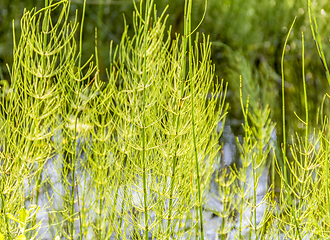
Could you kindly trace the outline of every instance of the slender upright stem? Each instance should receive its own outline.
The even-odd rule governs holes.
[[[285,186],[288,194],[289,201],[294,219],[295,225],[299,239],[301,240],[302,238],[300,232],[299,225],[296,217],[295,208],[292,203],[292,198],[290,193],[290,189],[288,186],[289,184],[287,175],[286,164],[286,158],[287,160],[286,153],[286,130],[285,125],[286,127],[285,120],[285,115],[286,117],[285,108],[285,91],[284,70],[284,57],[287,44],[288,40],[289,37],[293,27],[296,20],[296,16],[290,28],[287,36],[285,42],[283,49],[281,61],[281,65],[282,83],[282,110],[283,138],[283,144],[282,148],[283,154],[283,161],[284,183]]]
[[[145,112],[143,108],[142,112],[142,158],[143,184],[144,206],[145,228],[145,240],[149,240],[149,234],[148,213],[147,192],[146,161],[146,136],[145,129],[146,125],[145,120]],[[146,95],[147,69],[147,35],[150,13],[149,15],[149,0],[146,0],[144,26],[144,56],[143,77],[143,107],[144,109],[146,105]],[[152,5],[152,1],[151,3],[150,5]]]
[[[240,99],[241,107],[243,114],[245,123],[244,128],[244,132],[246,141],[248,141],[249,137],[249,131],[250,131],[247,117],[249,113],[249,97],[247,98],[247,102],[245,108],[244,106],[242,92],[242,80],[240,75]],[[240,209],[239,226],[239,239],[242,239],[242,229],[243,211],[244,199],[245,198],[241,197]],[[246,153],[250,152],[248,143],[246,145],[244,150],[245,152],[244,157],[244,161],[247,162],[247,155]],[[244,196],[244,194],[246,186],[246,181],[244,181],[243,186],[241,192],[242,192],[241,196]],[[247,168],[244,169],[246,175]]]
[[[47,44],[48,28],[49,28],[48,23],[49,19],[48,18],[48,11],[45,11],[43,30],[44,34],[43,35],[43,53],[45,53]],[[38,207],[39,194],[40,190],[39,186],[41,181],[41,173],[42,169],[40,169],[37,174],[36,181],[35,196],[36,194],[35,203]],[[42,64],[41,68],[44,73],[46,71],[45,67],[46,61],[46,55],[43,55],[41,64]],[[35,216],[32,223],[32,227],[36,225],[36,216]],[[47,6],[49,5],[48,0],[45,0],[45,7],[49,7]],[[46,79],[43,75],[42,80],[43,80],[42,83],[46,83]],[[35,234],[36,230],[34,230],[31,232],[31,236],[33,236]],[[26,84],[23,85],[26,86]],[[35,113],[38,114],[38,112]]]
[[[74,126],[74,139],[72,145],[74,148],[74,153],[75,153],[72,159],[72,179],[71,206],[71,234],[70,239],[73,240],[74,224],[74,210],[75,190],[75,178],[76,160],[77,156],[76,152],[78,144],[77,143],[77,133],[78,115],[79,113],[78,108],[76,110]],[[79,48],[79,53],[78,70],[77,68],[78,74],[78,78],[79,80],[77,85],[78,89],[78,95],[77,93],[78,98],[80,96],[81,86],[81,79],[80,81],[81,73],[81,68],[82,48],[82,37],[84,21],[86,4],[86,0],[84,0],[82,17],[80,33]],[[82,231],[82,226],[80,226],[80,230]],[[79,234],[82,235],[82,232]]]
[[[184,21],[185,27],[185,36],[188,36],[189,52],[188,50],[189,58],[188,64],[189,68],[189,73],[188,75],[190,79],[191,97],[192,104],[191,108],[192,128],[193,141],[194,149],[194,154],[196,169],[197,178],[198,196],[199,217],[201,234],[201,239],[204,240],[204,234],[203,217],[202,196],[201,185],[200,180],[199,165],[197,149],[196,135],[195,128],[194,103],[195,105],[194,92],[194,86],[195,82],[193,81],[192,64],[192,42],[190,32],[191,34],[191,16],[192,0],[190,0],[188,4],[188,13]]]
[[[302,164],[302,166],[304,166],[301,178],[302,183],[300,186],[300,190],[301,196],[304,196],[306,189],[305,183],[304,185],[305,179],[306,172],[304,169],[307,169],[308,167],[308,156],[309,158],[308,149],[308,132],[309,130],[308,125],[309,127],[308,121],[309,123],[308,116],[308,106],[307,95],[305,79],[305,71],[304,64],[305,66],[304,55],[304,36],[302,31],[302,70],[303,86],[304,92],[305,108],[305,112],[306,116],[305,123],[306,128],[305,131],[305,144],[304,146],[305,150],[305,154],[304,161]],[[299,201],[298,212],[299,216],[300,216],[302,209],[302,201]]]
[[[174,177],[176,173],[176,168],[178,160],[177,151],[179,145],[178,142],[179,127],[181,114],[181,104],[180,104],[183,98],[184,94],[185,85],[186,79],[185,81],[186,69],[186,57],[187,41],[187,37],[186,32],[185,32],[182,38],[182,55],[183,53],[182,62],[182,81],[180,95],[180,100],[178,111],[178,115],[176,116],[173,112],[173,117],[174,121],[176,118],[175,147],[174,152],[172,169],[171,182],[171,190],[169,202],[169,214],[168,221],[167,225],[168,231],[170,230],[172,214],[173,197],[174,193]],[[187,1],[185,1],[184,12],[184,19],[186,19],[187,13]]]

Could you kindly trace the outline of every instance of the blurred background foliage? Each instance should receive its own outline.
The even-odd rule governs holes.
[[[285,61],[286,119],[288,140],[294,132],[304,131],[303,126],[294,115],[294,111],[301,117],[304,112],[304,106],[302,82],[301,31],[305,36],[305,74],[311,113],[311,123],[316,123],[316,114],[324,95],[329,89],[322,63],[319,59],[311,33],[308,15],[307,0],[208,0],[207,5],[207,12],[198,31],[203,32],[208,35],[213,43],[212,54],[213,62],[216,66],[217,76],[229,83],[227,101],[230,105],[229,114],[227,123],[230,127],[230,132],[237,136],[241,135],[243,130],[242,125],[243,120],[239,98],[240,75],[242,76],[243,98],[245,102],[249,94],[251,109],[263,109],[269,106],[271,110],[271,118],[276,124],[276,133],[273,141],[279,146],[282,141],[281,92],[281,58],[284,42],[291,24],[297,15],[297,19],[286,47]],[[105,69],[109,66],[109,43],[112,39],[115,44],[119,44],[124,25],[124,17],[128,24],[132,23],[132,13],[135,9],[131,0],[87,0],[86,13],[84,26],[83,47],[85,60],[94,53],[95,45],[95,27],[98,31],[97,41],[101,80],[107,81]],[[12,24],[14,24],[16,34],[19,34],[20,19],[25,9],[35,8],[39,9],[45,5],[45,1],[25,0],[0,0],[0,79],[10,79],[6,64],[12,64],[12,57],[13,37]],[[172,26],[172,38],[176,37],[174,32],[183,33],[183,18],[184,0],[155,0],[159,14],[169,5],[167,12],[169,16],[167,24]],[[325,55],[329,57],[329,26],[330,6],[327,0],[312,1],[313,3],[324,47]],[[205,5],[205,0],[193,0],[193,26],[197,26],[202,19]],[[83,0],[71,0],[71,11],[72,19],[74,19],[76,9],[78,9],[78,18],[81,18]]]

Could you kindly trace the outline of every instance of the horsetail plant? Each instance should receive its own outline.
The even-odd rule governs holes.
[[[40,192],[47,194],[52,211],[48,211],[49,231],[53,237],[72,239],[94,238],[98,239],[121,238],[147,239],[151,236],[158,239],[195,238],[199,235],[204,240],[203,219],[203,208],[206,190],[210,182],[214,163],[219,151],[219,138],[221,133],[216,132],[217,121],[223,120],[226,113],[224,98],[226,90],[223,82],[214,83],[214,67],[210,59],[210,42],[208,37],[197,34],[193,45],[190,19],[192,2],[186,0],[184,36],[171,40],[171,29],[166,30],[165,24],[167,17],[164,12],[158,15],[152,1],[141,2],[134,15],[133,27],[134,35],[128,37],[128,25],[125,29],[120,45],[109,51],[112,59],[107,81],[100,79],[98,64],[94,67],[90,58],[85,64],[81,64],[83,24],[78,45],[74,37],[78,27],[78,22],[68,22],[70,2],[64,0],[55,3],[46,1],[46,7],[40,10],[25,11],[21,23],[21,37],[14,51],[14,63],[11,78],[11,96],[2,97],[1,119],[2,123],[1,153],[2,159],[6,159],[1,166],[2,179],[1,207],[5,214],[1,221],[1,230],[8,239],[15,239],[18,233],[8,216],[16,216],[19,205],[40,204]],[[18,192],[25,178],[37,188],[32,192],[18,198]],[[51,18],[54,11],[60,11],[57,22]],[[30,225],[32,230],[39,226],[34,218]],[[15,180],[9,172],[20,176]],[[35,234],[27,233],[26,237],[32,238]],[[11,190],[14,201],[7,195]]]
[[[0,239],[42,239],[44,227],[52,239],[206,239],[204,216],[207,200],[206,196],[220,148],[219,141],[222,131],[216,132],[218,121],[224,122],[227,109],[225,105],[226,85],[214,77],[215,68],[211,61],[211,45],[209,37],[192,31],[192,0],[184,2],[184,33],[172,39],[171,28],[166,27],[167,16],[165,10],[159,14],[152,0],[134,2],[133,22],[131,26],[125,25],[120,44],[116,47],[111,41],[109,53],[111,63],[107,72],[107,79],[102,79],[102,68],[98,58],[97,31],[95,38],[95,56],[83,63],[82,37],[86,0],[83,5],[82,22],[78,33],[78,14],[73,22],[69,21],[70,2],[66,0],[55,2],[46,0],[45,9],[25,11],[21,20],[21,34],[17,43],[14,29],[14,61],[10,73],[10,81],[1,80],[0,139]],[[281,182],[280,201],[275,201],[274,189],[260,197],[259,181],[268,164],[274,127],[268,107],[257,106],[255,96],[252,107],[248,99],[244,107],[241,88],[241,104],[244,120],[244,135],[237,140],[242,166],[230,166],[217,170],[218,198],[222,205],[222,211],[211,210],[220,217],[219,233],[221,239],[272,239],[283,234],[284,238],[313,239],[328,238],[330,200],[329,179],[329,133],[328,120],[321,107],[321,130],[311,132],[305,78],[303,84],[305,104],[305,119],[298,117],[305,129],[304,136],[294,138],[287,154],[285,120],[284,70],[284,50],[282,60],[283,114],[283,167],[276,166]],[[309,1],[310,22],[314,39],[328,79],[329,75],[313,10]],[[51,209],[46,209],[48,216],[46,228],[37,217],[42,201],[41,194],[46,196]],[[274,187],[275,155],[272,165],[272,190]],[[259,218],[257,210],[266,206],[267,211]],[[54,12],[58,17],[56,21],[52,17]],[[304,51],[302,55],[304,76]],[[79,41],[74,38],[79,33]]]
[[[163,12],[158,18],[155,9],[152,25],[150,21],[152,10],[152,3],[147,1],[144,20],[142,17],[142,1],[133,23],[135,34],[131,40],[127,35],[127,29],[123,35],[122,40],[117,52],[118,58],[114,57],[109,76],[116,76],[109,84],[113,90],[112,111],[116,120],[115,126],[118,137],[118,143],[121,149],[125,149],[126,163],[133,169],[129,171],[129,180],[125,181],[126,200],[121,196],[121,201],[128,201],[127,208],[123,211],[118,212],[119,218],[128,219],[126,229],[133,225],[132,234],[138,238],[140,234],[145,240],[152,236],[158,239],[179,238],[184,236],[190,239],[193,235],[191,231],[200,224],[197,233],[203,238],[201,204],[200,199],[209,182],[215,157],[219,152],[218,141],[219,135],[215,132],[215,128],[224,107],[222,85],[213,85],[213,76],[214,68],[210,61],[210,42],[204,35],[201,44],[198,43],[198,34],[194,46],[187,48],[185,39],[190,34],[187,27],[181,45],[178,38],[171,42],[169,31],[167,38],[164,33],[166,16]],[[189,49],[190,64],[186,63],[186,49]],[[220,92],[220,105],[214,95]],[[199,218],[196,218],[195,205],[199,212]],[[207,95],[211,91],[211,98],[207,99]],[[198,161],[191,162],[192,158]],[[193,132],[198,130],[198,135]]]

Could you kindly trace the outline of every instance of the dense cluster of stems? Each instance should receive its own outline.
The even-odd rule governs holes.
[[[21,21],[21,33],[18,40],[13,29],[14,43],[12,68],[8,67],[11,81],[0,80],[0,240],[43,239],[44,233],[57,240],[62,239],[207,239],[204,213],[208,210],[219,218],[218,233],[219,239],[327,239],[330,222],[329,160],[329,122],[323,111],[328,94],[324,98],[318,118],[320,129],[311,130],[305,77],[302,82],[304,93],[305,117],[296,116],[305,128],[304,136],[296,135],[289,146],[286,142],[284,60],[285,47],[295,23],[291,27],[284,45],[282,59],[283,143],[280,156],[276,155],[272,138],[275,126],[271,120],[269,106],[249,106],[250,98],[244,99],[240,85],[240,103],[244,119],[243,128],[244,134],[236,139],[241,163],[225,167],[221,152],[220,137],[224,129],[218,127],[220,121],[223,127],[228,109],[225,100],[227,86],[214,75],[215,67],[211,61],[211,45],[209,37],[192,30],[192,0],[185,0],[183,34],[172,38],[171,29],[166,27],[167,12],[158,13],[152,0],[134,2],[133,23],[125,25],[120,44],[116,47],[111,41],[109,50],[110,62],[106,79],[101,79],[98,51],[97,31],[95,31],[95,55],[82,63],[82,41],[86,0],[84,3],[80,28],[76,17],[73,22],[69,20],[70,0],[46,1],[46,6],[39,10],[24,11]],[[312,5],[309,0],[309,17],[314,40],[329,82],[330,77]],[[220,209],[210,209],[207,205],[211,181],[216,182],[217,194],[213,196],[218,202]],[[259,182],[265,172],[270,172],[266,191],[261,189]],[[304,36],[302,33],[302,76],[305,76],[304,60]],[[280,192],[276,192],[275,173],[280,177]]]

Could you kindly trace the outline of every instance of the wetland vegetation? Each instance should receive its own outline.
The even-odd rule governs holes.
[[[12,34],[2,34],[0,55],[11,45],[3,40],[12,36],[12,55],[1,59],[10,62],[0,68],[0,240],[45,239],[297,239],[329,239],[330,212],[329,159],[330,143],[328,114],[330,74],[327,63],[329,52],[327,17],[329,8],[325,1],[246,1],[242,0],[220,1],[172,1],[166,8],[166,1],[151,0],[127,2],[46,0],[43,6],[31,7],[18,14],[12,7],[2,9],[0,20],[7,24],[4,15],[13,14],[21,19],[13,21]],[[114,20],[115,15],[126,10],[121,24]],[[210,223],[217,225],[211,238],[209,230]],[[224,148],[229,144],[231,148],[230,157]],[[234,144],[229,136],[235,136]],[[11,4],[21,4],[15,0]]]

